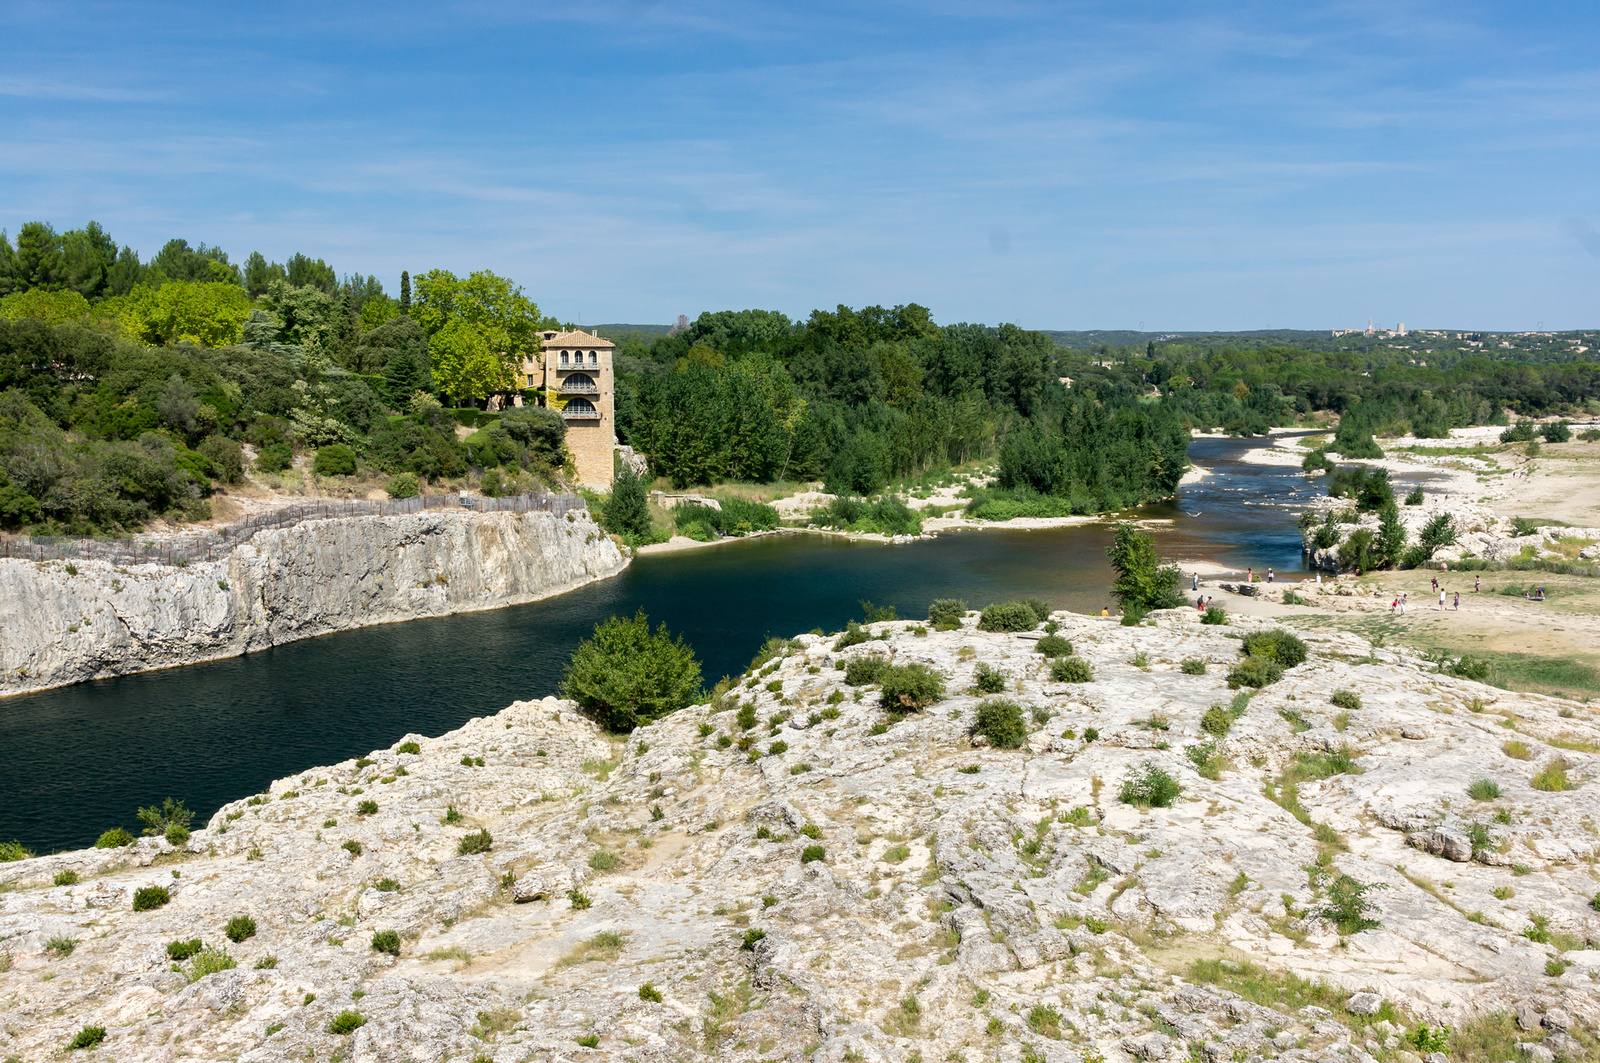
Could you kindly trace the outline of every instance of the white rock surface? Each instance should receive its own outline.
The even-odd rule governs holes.
[[[916,636],[904,622],[873,625],[888,638],[834,652],[831,640],[803,635],[715,706],[694,706],[623,738],[605,736],[564,701],[522,702],[435,739],[410,734],[363,760],[308,770],[219,810],[181,853],[152,838],[126,850],[83,850],[0,865],[0,1058],[54,1059],[84,1025],[107,1028],[97,1059],[142,1060],[776,1060],[1134,1060],[1416,1061],[1401,1038],[1418,1022],[1458,1027],[1494,1009],[1519,1015],[1498,1060],[1591,1053],[1600,1016],[1595,860],[1598,756],[1567,747],[1600,739],[1590,707],[1494,690],[1490,711],[1470,711],[1488,688],[1426,671],[1420,659],[1343,634],[1306,634],[1312,658],[1242,704],[1208,779],[1187,756],[1209,706],[1235,704],[1225,680],[1241,628],[1204,626],[1176,611],[1143,628],[1061,615],[1062,631],[1096,670],[1091,684],[1052,683],[1031,638],[964,630]],[[932,665],[947,676],[950,696],[920,714],[894,722],[836,666],[863,652]],[[1013,698],[1046,719],[1023,749],[971,748],[974,668],[980,661],[1009,672]],[[1323,981],[1338,991],[1317,1000],[1229,993],[1189,962],[1219,956]],[[1335,873],[1372,885],[1377,927],[1344,934],[1321,914]],[[1120,783],[1144,761],[1160,766],[1184,786],[1173,807],[1142,809],[1118,801]],[[194,938],[228,952],[238,966],[191,980],[194,960],[169,961],[166,943]],[[1460,863],[1407,845],[1408,832],[1460,832],[1475,857]],[[1570,764],[1571,792],[1535,791],[1530,776],[1559,755]],[[1360,772],[1324,776],[1317,759],[1348,744]],[[154,884],[172,893],[164,908],[133,913],[133,891]],[[252,916],[258,933],[235,944],[222,931],[233,915]],[[1505,755],[1506,719],[1535,753],[1529,762]],[[1476,777],[1496,780],[1504,796],[1474,803],[1465,788]],[[367,1020],[353,1035],[328,1030],[345,1009]],[[461,840],[486,828],[489,851],[460,855]],[[397,958],[370,947],[381,931],[399,934]],[[1338,688],[1360,692],[1359,710],[1329,704]],[[738,705],[754,704],[761,723],[741,731]],[[1184,657],[1207,660],[1208,675],[1182,674]],[[825,859],[801,863],[807,845],[823,846]],[[1377,1017],[1387,1001],[1406,1025]]]
[[[299,639],[356,627],[521,603],[556,594],[620,571],[628,561],[585,511],[576,511],[567,520],[548,513],[425,512],[417,515],[316,520],[260,533],[222,560],[178,568],[158,565],[118,566],[96,561],[49,562],[0,559],[0,695],[236,655]]]

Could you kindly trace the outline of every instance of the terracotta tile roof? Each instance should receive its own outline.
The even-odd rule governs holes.
[[[567,348],[614,348],[615,344],[610,340],[579,330],[574,331],[557,333],[553,338],[542,341],[544,349]]]

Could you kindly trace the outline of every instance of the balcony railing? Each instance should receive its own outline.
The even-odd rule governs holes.
[[[567,420],[590,419],[599,419],[601,412],[597,409],[592,407],[587,409],[567,407],[561,410],[562,417]]]
[[[559,389],[560,393],[567,394],[598,394],[600,389],[596,383],[568,380],[560,382]]]

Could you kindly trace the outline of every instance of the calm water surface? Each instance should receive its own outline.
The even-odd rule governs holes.
[[[543,602],[491,611],[368,628],[302,641],[240,658],[113,679],[0,700],[0,839],[17,839],[38,852],[89,845],[111,825],[135,826],[134,808],[172,795],[184,798],[202,823],[221,804],[261,790],[274,778],[388,747],[409,731],[434,736],[515,701],[555,693],[572,647],[606,616],[643,610],[694,646],[708,680],[743,671],[766,636],[838,628],[859,615],[862,598],[919,617],[934,598],[961,597],[975,606],[1020,597],[1040,597],[1061,608],[1095,612],[1109,602],[1108,523],[1066,529],[962,532],[900,546],[847,542],[816,535],[770,537],[688,552],[640,558],[620,576]],[[1240,464],[1241,440],[1196,440],[1190,458],[1214,475],[1184,488],[1179,501],[1143,508],[1131,516],[1173,520],[1155,534],[1164,554],[1295,574],[1303,567],[1293,515],[1320,486],[1295,470]]]

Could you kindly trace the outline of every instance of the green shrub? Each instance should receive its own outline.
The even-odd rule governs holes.
[[[1019,632],[1032,630],[1049,617],[1049,608],[1034,600],[992,604],[981,611],[978,626],[980,630],[990,632]]]
[[[396,892],[400,890],[400,885],[398,881],[391,877],[386,877],[379,880],[374,884],[374,888],[380,892]]]
[[[58,872],[53,879],[54,886],[70,886],[79,883],[79,876],[77,872],[69,869]]]
[[[293,452],[289,445],[282,443],[274,443],[263,447],[259,450],[255,465],[257,471],[263,473],[272,473],[281,472],[291,467],[293,460]]]
[[[420,755],[420,744],[414,741],[408,741],[398,746],[397,753],[404,754]]]
[[[1087,683],[1094,680],[1092,668],[1085,659],[1075,656],[1055,658],[1051,663],[1050,676],[1053,681],[1060,682]]]
[[[371,939],[370,946],[375,951],[395,956],[400,955],[401,943],[398,933],[392,929],[375,932]]]
[[[573,889],[568,892],[568,898],[572,909],[577,911],[586,910],[592,906],[593,901],[588,895],[577,889]]]
[[[845,669],[845,682],[852,686],[861,686],[877,683],[888,663],[885,658],[873,655],[852,656],[847,662]],[[753,706],[750,711],[753,717],[754,713]]]
[[[602,849],[590,855],[587,862],[591,869],[601,872],[608,872],[615,869],[619,861],[615,853]]]
[[[1193,675],[1204,675],[1207,671],[1207,663],[1203,658],[1195,657],[1190,657],[1184,659],[1181,663],[1181,670],[1184,674]]]
[[[1201,623],[1205,625],[1227,625],[1226,613],[1221,607],[1213,606],[1208,606],[1201,617]]]
[[[1482,801],[1493,800],[1501,797],[1501,788],[1497,782],[1484,778],[1479,778],[1468,785],[1467,792],[1472,799]]]
[[[492,837],[489,831],[485,828],[475,832],[464,835],[458,844],[458,855],[470,855],[488,852],[492,845]]]
[[[975,681],[974,686],[977,692],[983,694],[995,694],[1003,692],[1007,688],[1008,673],[1002,670],[994,668],[985,662],[980,662],[976,667],[974,677]]]
[[[1372,890],[1387,888],[1385,883],[1359,884],[1347,874],[1340,874],[1328,887],[1326,904],[1319,910],[1319,914],[1335,923],[1340,933],[1346,935],[1381,927],[1381,922],[1369,916],[1375,905],[1365,899],[1365,895]]]
[[[176,824],[171,824],[166,829],[164,833],[165,840],[170,844],[176,847],[183,847],[187,845],[191,837],[191,833],[187,827]]]
[[[572,656],[562,683],[563,695],[579,703],[580,709],[609,731],[623,733],[694,703],[701,694],[701,668],[691,649],[680,638],[674,639],[662,624],[653,632],[642,608],[632,619],[613,616],[595,627],[593,638],[582,640]]]
[[[44,949],[60,958],[65,958],[71,955],[78,944],[77,939],[60,936],[49,938]]]
[[[314,474],[321,476],[342,476],[353,475],[357,468],[357,457],[355,451],[346,445],[335,443],[317,449],[313,464]]]
[[[1125,622],[1129,614],[1137,614],[1141,619],[1148,610],[1179,607],[1184,603],[1178,587],[1180,573],[1175,565],[1162,563],[1156,552],[1152,538],[1131,522],[1123,521],[1116,524],[1112,543],[1106,550],[1117,575],[1111,591],[1123,608]]]
[[[1423,487],[1418,484],[1408,492],[1404,499],[1404,504],[1408,506],[1414,506],[1423,504],[1425,497]]]
[[[1546,442],[1551,443],[1562,443],[1570,441],[1572,435],[1569,423],[1565,421],[1545,423],[1540,430]]]
[[[188,982],[193,983],[209,975],[236,968],[238,963],[224,950],[210,947],[206,947],[196,955],[186,976]]]
[[[802,850],[800,861],[803,864],[816,861],[821,861],[825,859],[825,850],[823,846],[819,845],[808,845]]]
[[[986,737],[993,748],[1002,749],[1017,749],[1026,742],[1027,732],[1022,709],[1016,702],[1007,699],[991,698],[979,703],[969,733]]]
[[[1358,710],[1363,706],[1360,697],[1353,691],[1341,688],[1334,691],[1330,696],[1330,701],[1334,706],[1349,710]]]
[[[369,800],[364,800],[358,803],[358,813],[361,815],[371,815],[378,813],[378,807],[375,801]]]
[[[1569,766],[1563,761],[1558,759],[1543,769],[1532,778],[1531,784],[1534,789],[1545,792],[1558,792],[1576,789],[1566,773]]]
[[[355,856],[360,856],[363,852],[363,848],[360,842],[354,839],[349,839],[342,844],[341,848]]]
[[[137,808],[136,816],[145,824],[144,834],[152,836],[166,835],[172,826],[188,828],[193,819],[194,812],[186,808],[183,801],[167,797],[160,806]]]
[[[593,1033],[575,1037],[575,1042],[581,1047],[589,1048],[593,1049],[598,1047],[599,1041],[598,1035]]]
[[[1219,738],[1225,737],[1231,728],[1234,717],[1227,709],[1220,705],[1213,705],[1202,715],[1200,726],[1203,731]]]
[[[178,962],[186,960],[202,951],[203,944],[200,938],[186,940],[175,940],[168,943],[166,947],[166,953],[171,961]]]
[[[899,713],[919,711],[943,698],[945,691],[944,678],[938,673],[920,662],[902,666],[886,666],[880,674],[881,703],[886,710]]]
[[[392,478],[387,485],[386,490],[391,499],[406,499],[416,497],[420,492],[420,486],[418,478],[413,472],[401,472]]]
[[[156,909],[170,902],[171,898],[169,892],[165,887],[157,886],[149,886],[136,889],[132,904],[134,911],[147,911]]]
[[[100,835],[95,844],[95,848],[101,849],[117,848],[132,845],[135,837],[122,828],[118,827],[106,831]]]
[[[1293,667],[1302,663],[1307,659],[1308,649],[1304,641],[1282,629],[1274,629],[1267,631],[1249,633],[1242,641],[1242,655],[1250,657],[1258,657],[1273,661],[1285,668]]]
[[[347,1009],[340,1012],[329,1024],[329,1032],[338,1035],[349,1035],[366,1023],[366,1019],[356,1011]]]
[[[1260,657],[1250,656],[1238,662],[1230,671],[1227,677],[1228,686],[1233,689],[1243,686],[1258,688],[1267,686],[1281,678],[1282,667],[1275,661]]]
[[[928,620],[938,631],[955,630],[959,628],[967,610],[967,602],[959,599],[939,599],[930,604]]]
[[[652,983],[646,982],[639,987],[638,992],[639,999],[646,1002],[659,1003],[663,1002],[663,996],[659,990],[654,987]]]
[[[225,935],[231,941],[238,944],[254,936],[257,932],[257,925],[251,916],[235,916],[230,919],[225,928]]]
[[[0,862],[13,862],[31,858],[34,854],[19,842],[14,840],[10,842],[0,842]]]
[[[1074,652],[1071,642],[1064,637],[1054,634],[1048,634],[1038,640],[1035,646],[1035,651],[1048,659],[1069,656]]]
[[[108,1036],[105,1027],[86,1025],[75,1035],[68,1045],[69,1050],[91,1049],[100,1044]]]
[[[1184,788],[1163,770],[1151,762],[1147,761],[1134,768],[1130,768],[1119,789],[1119,798],[1122,802],[1140,807],[1171,807]]]

